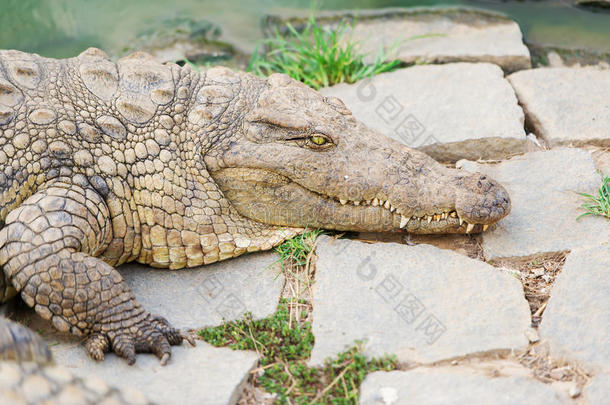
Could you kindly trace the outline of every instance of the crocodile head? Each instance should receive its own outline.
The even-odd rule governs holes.
[[[230,202],[243,216],[265,224],[295,227],[309,227],[356,231],[406,231],[414,233],[469,233],[482,231],[508,214],[511,207],[509,196],[503,187],[488,177],[445,167],[425,154],[404,145],[368,128],[356,120],[339,99],[326,97],[285,75],[275,74],[266,79],[259,79],[251,105],[246,110],[230,139],[218,142],[206,153],[205,161],[207,169]]]

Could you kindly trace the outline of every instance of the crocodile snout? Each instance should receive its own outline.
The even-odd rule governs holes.
[[[506,216],[511,211],[511,202],[508,193],[504,187],[494,180],[482,174],[476,173],[462,178],[458,190],[456,201],[456,210],[459,216],[469,223],[480,224],[486,225],[495,223]]]

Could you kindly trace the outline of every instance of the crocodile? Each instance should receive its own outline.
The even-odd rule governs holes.
[[[131,261],[168,269],[191,268],[271,248],[309,228],[351,231],[430,233],[478,233],[510,213],[510,199],[505,189],[493,179],[444,166],[427,156],[364,126],[338,98],[326,97],[281,73],[264,78],[220,67],[199,71],[187,65],[161,64],[145,53],[137,52],[113,62],[103,51],[91,47],[75,58],[58,60],[12,50],[0,51],[0,264],[2,268],[1,302],[19,293],[24,302],[60,331],[83,337],[89,356],[100,361],[110,351],[134,364],[137,352],[153,352],[164,365],[171,355],[171,347],[193,339],[163,318],[151,314],[140,305],[115,267]]]

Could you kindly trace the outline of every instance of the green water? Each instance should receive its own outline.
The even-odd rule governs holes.
[[[261,17],[267,13],[297,9],[309,9],[310,0],[225,0],[221,1],[201,0],[179,0],[173,1],[151,0],[0,0],[0,48],[17,49],[52,57],[64,57],[73,56],[89,46],[96,46],[114,54],[133,42],[137,34],[153,27],[164,19],[176,17],[186,17],[207,20],[219,25],[222,30],[222,40],[233,43],[240,50],[250,52],[262,34],[260,28]],[[453,0],[440,1],[436,0],[328,0],[319,2],[321,9],[373,8],[418,6],[461,5],[502,12],[518,22],[527,40],[552,46],[571,48],[580,48],[610,52],[610,11],[594,11],[572,6],[570,0],[537,1]]]

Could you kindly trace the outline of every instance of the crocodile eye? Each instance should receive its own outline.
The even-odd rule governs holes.
[[[317,135],[315,135],[310,138],[310,139],[313,144],[320,146],[326,144],[328,141],[325,137]]]

